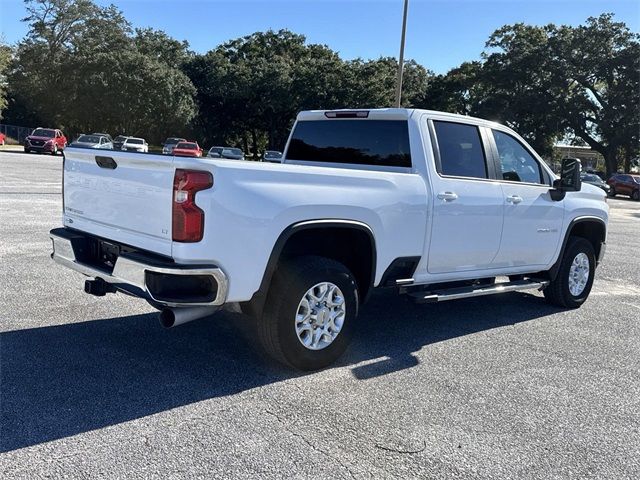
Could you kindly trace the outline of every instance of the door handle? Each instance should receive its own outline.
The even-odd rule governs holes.
[[[520,196],[516,195],[510,195],[506,197],[506,201],[510,203],[516,204],[521,203],[523,199]]]
[[[443,192],[438,194],[437,197],[438,199],[447,201],[447,202],[456,200],[458,197],[457,193],[446,191],[448,192]]]

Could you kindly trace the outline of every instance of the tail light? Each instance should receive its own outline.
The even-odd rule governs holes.
[[[178,242],[197,242],[202,240],[204,232],[204,220],[205,214],[195,203],[195,197],[197,192],[213,187],[213,178],[211,173],[204,171],[176,169],[173,187],[172,228],[172,240]]]

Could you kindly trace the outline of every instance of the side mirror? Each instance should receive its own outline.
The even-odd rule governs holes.
[[[562,160],[560,179],[556,179],[553,183],[553,187],[550,191],[552,199],[558,201],[563,199],[566,192],[575,191],[580,191],[582,182],[580,174],[582,170],[580,159],[567,158]]]

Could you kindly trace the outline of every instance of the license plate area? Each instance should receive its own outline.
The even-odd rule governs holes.
[[[119,245],[115,244],[102,240],[97,240],[97,259],[98,263],[109,269],[110,272],[112,272],[116,262],[121,252],[121,248]]]
[[[89,237],[85,237],[81,243],[83,244],[74,246],[74,250],[77,260],[84,264],[94,267],[110,274],[112,273],[118,258],[124,251],[123,246],[97,238]]]

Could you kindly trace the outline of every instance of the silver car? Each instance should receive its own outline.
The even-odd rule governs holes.
[[[86,134],[81,135],[73,142],[68,146],[75,147],[98,149],[113,149],[113,143],[105,136],[93,134],[88,135]]]
[[[178,143],[187,141],[184,138],[172,137],[168,138],[167,138],[163,145],[162,153],[166,155],[170,155],[173,154],[173,150]]]

